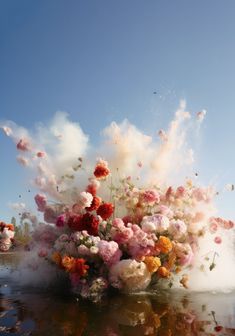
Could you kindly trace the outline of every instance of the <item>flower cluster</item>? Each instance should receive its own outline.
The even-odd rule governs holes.
[[[146,188],[135,185],[130,176],[121,179],[113,177],[106,161],[99,159],[93,171],[93,175],[88,180],[87,186],[82,190],[77,191],[67,203],[50,203],[44,194],[35,195],[35,200],[39,211],[44,214],[44,220],[49,224],[40,224],[40,230],[36,229],[34,233],[34,240],[41,245],[38,254],[70,277],[72,286],[84,297],[93,298],[100,295],[105,289],[112,287],[126,292],[141,291],[159,282],[164,282],[171,287],[177,279],[181,287],[188,287],[189,277],[185,272],[193,267],[194,261],[199,249],[199,240],[206,234],[210,234],[215,245],[222,243],[221,230],[228,230],[234,228],[234,222],[211,216],[212,200],[216,192],[212,189],[195,186],[192,181],[187,180],[184,185],[167,187],[153,186]]]
[[[10,248],[12,246],[12,242],[14,237],[15,232],[14,231],[14,225],[12,224],[7,224],[3,222],[0,222],[0,252],[7,252]]]

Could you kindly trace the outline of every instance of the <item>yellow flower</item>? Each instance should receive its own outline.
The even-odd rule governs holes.
[[[159,251],[166,254],[169,253],[172,249],[172,244],[171,240],[167,237],[163,236],[160,236],[158,241],[156,245],[157,248],[161,250]]]
[[[146,256],[144,259],[144,263],[145,263],[149,272],[152,273],[156,272],[161,265],[161,261],[160,258],[151,256]]]

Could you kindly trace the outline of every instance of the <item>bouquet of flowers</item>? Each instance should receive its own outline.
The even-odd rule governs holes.
[[[3,222],[0,222],[0,252],[7,252],[10,248],[12,246],[12,242],[14,237],[15,232],[14,231],[14,226],[11,224],[7,224]]]
[[[89,178],[85,190],[78,192],[74,191],[73,200],[70,204],[56,203],[50,204],[44,194],[36,194],[35,199],[39,211],[44,213],[44,220],[51,225],[41,224],[34,232],[33,240],[40,243],[39,256],[43,258],[68,275],[74,288],[84,297],[92,299],[102,294],[105,289],[112,287],[128,292],[133,292],[145,290],[157,282],[165,282],[170,288],[178,274],[178,282],[187,289],[189,278],[185,271],[193,265],[195,255],[199,248],[199,239],[208,233],[213,235],[214,244],[222,244],[222,239],[218,233],[222,230],[228,230],[234,228],[234,222],[210,216],[211,201],[215,193],[213,189],[194,186],[189,179],[185,184],[174,188],[170,186],[164,189],[154,185],[151,189],[136,187],[130,176],[120,179],[115,186],[112,180],[112,174],[106,161],[99,159],[94,169],[93,175]],[[110,191],[109,200],[102,198],[103,188]],[[214,257],[209,266],[211,271],[215,266]]]

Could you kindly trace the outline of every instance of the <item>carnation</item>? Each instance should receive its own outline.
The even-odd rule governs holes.
[[[113,214],[114,208],[113,204],[111,203],[103,203],[102,206],[101,204],[97,210],[97,215],[101,216],[104,220],[108,219]]]
[[[47,204],[47,200],[46,196],[41,194],[37,194],[34,198],[35,201],[38,207],[38,211],[44,212],[46,208]]]
[[[83,208],[90,207],[92,203],[93,197],[91,193],[83,191],[83,192],[80,193],[79,204],[80,202],[80,204]]]

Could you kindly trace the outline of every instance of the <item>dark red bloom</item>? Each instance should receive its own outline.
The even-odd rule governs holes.
[[[71,230],[77,231],[81,231],[81,223],[80,225],[81,217],[83,216],[77,215],[73,215],[69,217],[68,221],[68,225]]]
[[[222,326],[218,325],[213,329],[217,332],[219,332],[224,328]]]
[[[98,228],[99,222],[98,218],[89,213],[87,213],[83,215],[81,219],[81,231],[84,230],[86,230],[89,234],[94,236],[98,235]]]
[[[81,216],[79,215],[74,215],[69,217],[68,221],[68,225],[72,230],[77,231],[81,231],[86,230],[89,234],[94,236],[98,235],[98,229],[99,221],[96,217],[89,213],[87,213]]]
[[[92,201],[91,206],[86,208],[87,211],[93,211],[98,209],[101,203],[101,198],[100,198],[96,196],[94,196]]]
[[[103,178],[109,175],[110,171],[105,165],[101,164],[97,164],[96,168],[95,166],[94,174],[96,177],[97,178]]]
[[[114,208],[113,204],[111,203],[102,203],[104,204],[100,205],[97,211],[97,214],[102,217],[102,219],[106,220],[107,219],[113,214]]]

